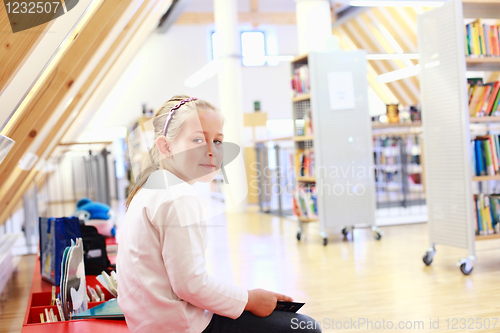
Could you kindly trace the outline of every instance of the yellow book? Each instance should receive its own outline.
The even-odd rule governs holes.
[[[472,23],[473,31],[473,36],[474,50],[474,54],[476,55],[480,55],[481,53],[480,43],[478,22],[476,21]]]
[[[480,54],[482,55],[486,55],[486,43],[485,38],[484,27],[480,18],[477,19],[478,25],[478,30],[479,34],[481,51]]]
[[[484,195],[482,194],[480,194],[480,203],[481,211],[480,209],[482,224],[482,234],[487,235],[488,233],[488,224],[486,220],[485,207],[484,202],[485,204]]]

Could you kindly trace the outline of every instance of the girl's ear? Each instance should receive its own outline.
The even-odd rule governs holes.
[[[160,153],[166,155],[171,155],[171,153],[168,141],[167,141],[165,136],[159,136],[155,141],[155,143]]]

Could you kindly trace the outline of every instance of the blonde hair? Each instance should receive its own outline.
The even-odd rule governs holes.
[[[224,119],[220,111],[214,106],[208,102],[200,99],[190,101],[186,103],[189,107],[182,106],[174,112],[169,122],[166,137],[167,141],[171,142],[175,141],[179,134],[185,121],[198,112],[207,112],[211,111],[217,113],[224,122]],[[135,185],[128,195],[125,205],[127,210],[133,198],[145,183],[152,173],[160,169],[161,155],[154,143],[148,154],[144,159],[142,165],[142,169],[136,179]],[[171,109],[179,102],[190,97],[183,95],[176,95],[162,105],[157,112],[153,119],[154,133],[155,142],[158,137],[162,136],[167,116]]]

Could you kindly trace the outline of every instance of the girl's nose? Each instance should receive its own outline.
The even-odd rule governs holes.
[[[210,143],[207,145],[208,149],[208,155],[209,157],[213,157],[217,156],[215,146],[213,146],[213,143]]]

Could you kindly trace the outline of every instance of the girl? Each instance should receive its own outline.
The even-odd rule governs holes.
[[[120,232],[117,262],[118,286],[118,304],[124,313],[130,332],[191,332],[195,333],[254,332],[295,332],[292,325],[298,326],[296,322],[313,322],[312,318],[299,314],[274,311],[278,300],[291,301],[291,297],[260,289],[249,290],[222,282],[209,275],[205,268],[206,231],[198,198],[192,186],[196,181],[207,182],[214,178],[221,166],[223,157],[223,117],[217,109],[207,102],[186,96],[175,96],[162,106],[153,120],[155,144],[149,152],[149,163],[139,175],[134,188],[127,199],[127,212]],[[306,332],[321,332],[313,329]]]

